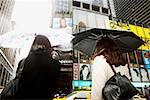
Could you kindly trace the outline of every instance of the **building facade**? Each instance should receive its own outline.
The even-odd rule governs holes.
[[[15,57],[16,50],[12,49],[2,48],[0,48],[0,89],[2,88],[8,83],[10,79],[14,77],[13,74],[14,76],[14,69],[13,65],[15,61],[14,59]],[[11,16],[13,11],[14,3],[15,5],[15,0],[0,0],[0,35],[4,34],[9,31],[13,29],[12,28],[13,22],[11,22]]]
[[[117,18],[129,21],[129,23],[135,25],[135,24],[139,26],[143,25],[145,27],[149,28],[150,26],[150,1],[148,0],[113,0],[114,4],[115,12],[116,12],[116,16]]]

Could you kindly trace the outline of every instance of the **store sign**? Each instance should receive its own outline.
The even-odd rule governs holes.
[[[81,80],[74,80],[73,83],[74,88],[78,90],[91,90],[92,85],[92,81],[91,80],[87,81]]]
[[[110,29],[123,30],[129,31],[129,30],[133,32],[138,36],[144,41],[145,41],[145,44],[140,47],[139,49],[142,50],[149,50],[150,46],[150,29],[148,28],[146,28],[142,27],[129,24],[120,22],[121,21],[114,21],[110,20],[109,23],[109,25]]]
[[[60,63],[63,64],[72,64],[74,62],[71,60],[60,60]]]
[[[78,67],[78,63],[74,63],[73,66],[73,71],[74,75],[72,76],[74,76],[74,80],[78,80],[79,79],[78,76],[79,68]]]

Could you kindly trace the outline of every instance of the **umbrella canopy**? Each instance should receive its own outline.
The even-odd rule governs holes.
[[[104,37],[108,37],[114,40],[118,45],[124,52],[129,52],[135,50],[140,46],[145,43],[144,42],[143,40],[142,40],[136,35],[132,32],[128,31],[124,31],[114,30],[102,29],[95,28],[85,31],[75,34],[74,35],[75,37],[72,42],[73,42],[73,47],[77,49],[90,56],[94,53],[95,48],[98,41],[102,39]]]
[[[24,32],[18,31],[12,31],[7,33],[0,36],[0,47],[9,48],[16,48],[31,47],[32,44],[37,34],[38,35],[45,35],[49,40],[52,46],[54,46],[61,47],[59,48],[63,51],[68,51],[72,49],[71,44],[71,40],[72,42],[73,36],[70,34],[69,34],[62,30],[56,29],[48,29],[48,31],[28,32],[22,31]]]

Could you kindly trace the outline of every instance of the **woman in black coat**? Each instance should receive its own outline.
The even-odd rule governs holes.
[[[52,97],[54,93],[57,89],[58,79],[59,81],[60,69],[60,65],[59,61],[53,59],[52,56],[52,48],[50,43],[46,36],[38,35],[35,39],[32,46],[28,56],[25,59],[24,66],[23,70],[21,74],[20,83],[21,87],[18,92],[18,97],[16,98],[20,98],[27,99],[25,98],[36,99],[52,99]],[[19,66],[21,66],[20,64]]]

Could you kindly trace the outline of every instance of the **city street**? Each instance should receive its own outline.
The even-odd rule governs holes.
[[[13,99],[38,99],[61,100],[107,100],[111,98],[111,100],[129,99],[150,100],[150,21],[150,0],[0,0],[0,100]],[[122,86],[117,85],[123,83],[116,83],[116,88],[113,84],[106,85],[117,73],[121,73],[120,76],[126,75],[129,85],[130,83],[139,92],[134,94],[127,85]],[[110,86],[109,91],[104,90]],[[127,87],[125,91],[124,93],[123,87]]]

